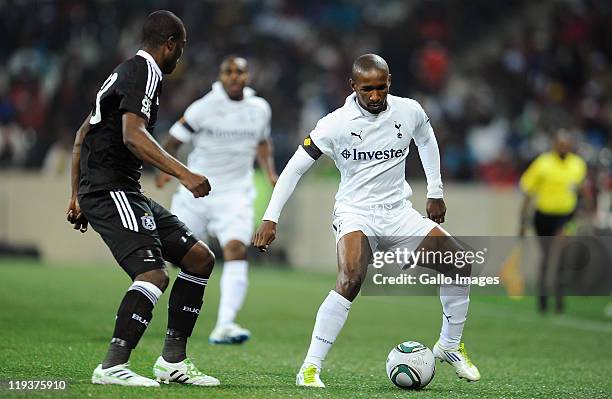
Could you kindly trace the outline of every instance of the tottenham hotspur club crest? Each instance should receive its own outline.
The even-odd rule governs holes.
[[[394,122],[394,125],[397,130],[398,130],[397,134],[397,138],[402,138],[403,135],[402,134],[400,130],[401,126],[401,123]]]
[[[153,216],[151,216],[145,213],[145,215],[141,217],[142,224],[145,229],[150,230],[152,231],[156,229],[156,225]]]

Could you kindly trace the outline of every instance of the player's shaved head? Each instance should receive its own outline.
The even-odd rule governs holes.
[[[168,39],[173,38],[176,40],[184,40],[186,35],[184,26],[182,20],[172,12],[165,10],[159,10],[149,14],[143,25],[142,32],[142,41],[143,45],[153,48],[163,45]]]
[[[364,54],[357,58],[353,63],[352,68],[351,75],[353,80],[356,80],[364,74],[367,74],[376,71],[384,73],[388,75],[389,73],[389,68],[387,62],[381,57],[375,54]]]
[[[246,59],[238,55],[233,54],[225,57],[223,59],[220,65],[220,70],[222,71],[227,68],[229,64],[234,63],[241,69],[245,71],[249,70],[248,69],[248,63]]]
[[[232,100],[239,101],[243,99],[244,95],[244,89],[249,82],[248,64],[245,58],[237,55],[228,55],[221,61],[220,68],[219,79],[222,84],[225,91]]]
[[[150,14],[146,19],[143,25],[142,32],[142,43],[145,50],[151,54],[164,74],[172,73],[182,55],[186,42],[186,31],[181,19],[172,12],[165,10],[159,10]]]
[[[573,146],[573,142],[571,134],[567,130],[563,129],[559,129],[554,135],[553,146],[554,149],[561,158],[565,158],[569,152],[571,152]]]
[[[356,94],[357,99],[362,108],[373,114],[377,114],[383,111],[387,108],[387,104],[386,100],[389,90],[391,82],[391,75],[386,61],[381,57],[375,54],[364,54],[356,59],[353,64],[350,82],[351,87]]]

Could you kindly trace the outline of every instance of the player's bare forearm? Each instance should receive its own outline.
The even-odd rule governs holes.
[[[89,131],[90,126],[89,121],[90,121],[91,113],[85,118],[84,121],[77,131],[75,138],[73,146],[72,156],[71,171],[71,197],[75,199],[78,191],[79,180],[80,178],[80,161],[81,147],[83,142],[86,135]]]
[[[192,172],[183,164],[162,148],[148,132],[145,126],[145,119],[133,113],[126,112],[122,117],[123,129],[123,141],[127,148],[137,157],[141,160],[149,163],[161,171],[177,178],[181,184],[191,191],[195,198],[203,197],[209,194],[211,188],[207,178],[197,173]]]
[[[521,220],[525,220],[528,218],[531,201],[531,197],[527,194],[524,194],[522,203],[521,208],[521,212],[520,217],[521,215]]]
[[[274,162],[273,153],[273,145],[270,139],[267,139],[260,142],[257,147],[257,160],[260,167],[266,174],[269,180],[274,187],[278,179],[278,175],[276,171]]]
[[[584,211],[588,213],[593,213],[596,209],[596,203],[593,194],[589,189],[589,185],[583,182],[578,189],[578,191],[580,198],[578,202],[582,204]]]
[[[161,147],[146,129],[144,119],[135,114],[129,113],[125,113],[122,118],[123,126],[123,137],[124,143],[131,152],[141,160],[172,176],[179,178],[183,175],[188,172],[187,167]]]
[[[72,224],[74,229],[84,233],[87,231],[88,221],[81,211],[77,196],[80,177],[80,163],[81,147],[86,135],[89,131],[90,127],[89,120],[90,122],[91,113],[90,113],[77,131],[73,147],[71,171],[71,193],[66,212],[67,221]]]
[[[529,217],[529,213],[531,202],[531,197],[525,193],[523,199],[521,207],[519,226],[519,236],[522,237],[525,235],[527,229],[527,225]]]

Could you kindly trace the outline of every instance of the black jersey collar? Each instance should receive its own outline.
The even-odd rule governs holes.
[[[152,66],[159,76],[160,80],[163,77],[162,73],[159,67],[154,59],[149,53],[144,50],[141,49],[135,54],[142,57],[149,61]]]

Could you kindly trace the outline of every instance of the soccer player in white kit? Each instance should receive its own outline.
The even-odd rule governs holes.
[[[255,195],[253,180],[253,166],[255,157],[273,186],[278,178],[275,170],[270,132],[271,109],[266,100],[255,95],[254,91],[246,86],[249,78],[247,60],[237,56],[228,56],[221,62],[219,81],[214,83],[210,92],[190,105],[178,122],[172,126],[163,147],[171,154],[175,154],[183,143],[192,142],[194,147],[188,158],[188,167],[207,176],[212,188],[209,196],[203,201],[194,200],[188,191],[180,187],[172,199],[171,212],[178,216],[197,237],[207,233],[217,237],[223,250],[224,265],[221,280],[221,295],[217,323],[209,337],[209,342],[213,344],[238,344],[250,339],[251,332],[235,323],[236,316],[243,304],[248,284],[247,246],[253,233],[253,203]],[[161,188],[171,178],[161,173],[157,178],[157,185]]]
[[[350,83],[354,93],[349,96],[343,106],[321,119],[290,160],[280,176],[260,227],[253,239],[253,244],[264,252],[276,237],[276,226],[282,209],[301,177],[322,153],[332,158],[341,174],[340,186],[337,193],[332,226],[336,235],[339,272],[336,285],[323,302],[318,311],[309,349],[296,378],[296,385],[311,387],[325,387],[320,378],[322,363],[346,321],[352,302],[358,294],[374,250],[402,246],[422,250],[462,250],[438,224],[444,222],[446,209],[443,199],[439,150],[429,119],[420,105],[414,100],[388,94],[391,80],[387,64],[383,58],[373,54],[367,54],[358,58],[353,65]],[[440,286],[440,298],[443,310],[442,326],[439,339],[433,350],[435,357],[454,366],[458,376],[469,381],[478,381],[481,375],[468,357],[461,339],[469,302],[469,286],[453,284]],[[412,190],[405,180],[405,162],[411,140],[415,141],[427,178],[427,219],[420,215],[407,200]]]

